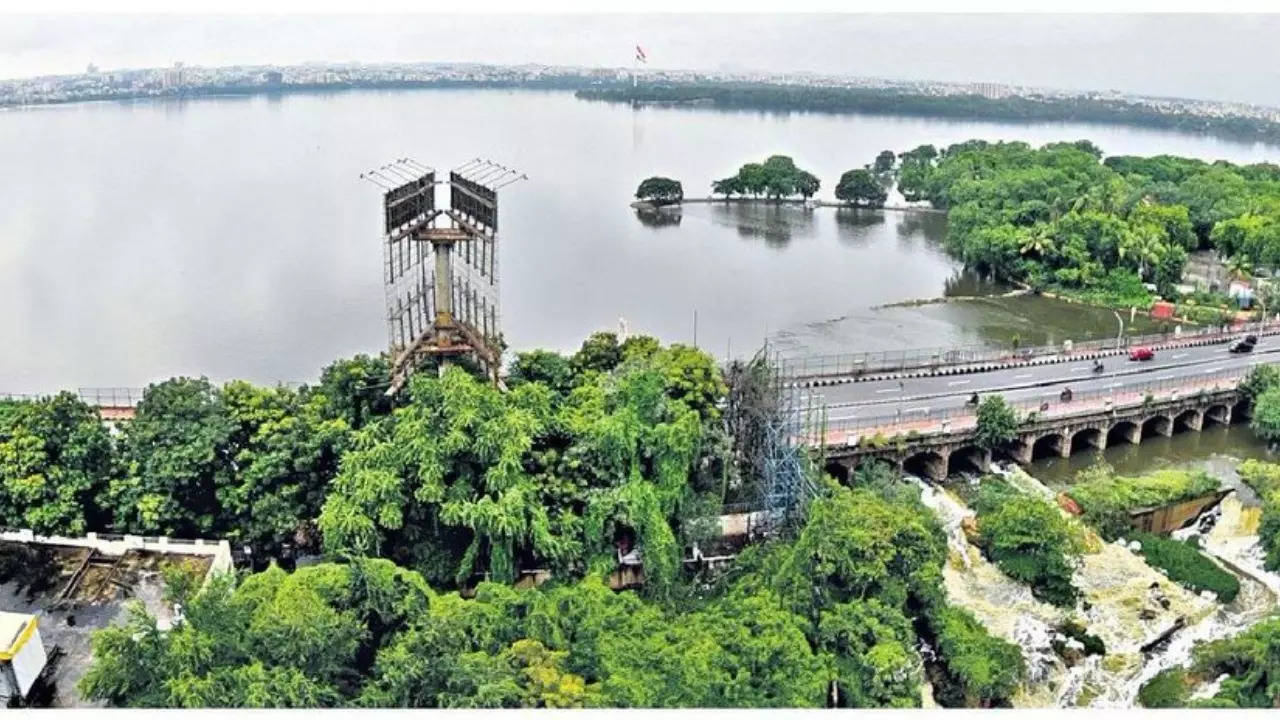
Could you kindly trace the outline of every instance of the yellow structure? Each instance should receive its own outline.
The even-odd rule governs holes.
[[[13,697],[24,698],[45,666],[47,658],[39,632],[36,617],[33,615],[0,611],[0,701],[7,703]]]

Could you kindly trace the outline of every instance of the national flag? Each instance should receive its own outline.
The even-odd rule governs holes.
[[[647,63],[647,57],[645,53],[641,47],[637,44],[635,47],[636,53],[636,61],[641,62]]]

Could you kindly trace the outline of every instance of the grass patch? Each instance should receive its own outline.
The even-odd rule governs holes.
[[[1171,668],[1162,671],[1143,684],[1138,693],[1138,700],[1143,707],[1150,708],[1173,708],[1186,706],[1190,693],[1190,689],[1186,670],[1182,668]]]
[[[1190,542],[1176,540],[1148,533],[1133,533],[1129,537],[1141,543],[1141,554],[1149,565],[1163,569],[1170,579],[1195,592],[1206,590],[1214,592],[1221,603],[1229,603],[1234,600],[1240,589],[1239,581],[1234,575],[1222,569]]]
[[[1077,481],[1066,493],[1082,508],[1084,520],[1096,528],[1109,542],[1127,534],[1131,526],[1129,512],[1141,508],[1159,506],[1194,498],[1215,491],[1219,488],[1219,481],[1204,471],[1163,470],[1147,475],[1132,477],[1117,476],[1108,466],[1101,465],[1081,472],[1077,477]]]

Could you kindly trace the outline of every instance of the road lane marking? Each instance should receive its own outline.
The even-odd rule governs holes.
[[[960,380],[956,381],[952,381],[948,383],[948,386],[955,386],[959,385],[968,384],[971,380]]]
[[[1090,368],[1084,367],[1080,367],[1078,368],[1073,368],[1069,371],[1072,372],[1083,372],[1089,369]]]
[[[1021,375],[1017,375],[1012,378],[1016,380],[1021,379],[1027,379],[1032,377],[1032,374],[1023,374]]]
[[[909,408],[903,411],[904,413],[921,412],[927,414],[930,408],[927,407],[918,407],[914,408]]]
[[[1164,380],[1171,379],[1174,377],[1171,375],[1166,375],[1162,376],[1158,376],[1153,379],[1160,380]]]
[[[1183,354],[1179,354],[1171,356],[1171,360],[1172,359],[1176,360],[1187,356],[1187,353],[1181,353]]]
[[[1113,383],[1108,385],[1107,387],[1112,388],[1119,387],[1123,384],[1116,382],[1118,383]]]
[[[893,393],[901,392],[901,389],[897,388],[890,388],[888,389],[876,390],[876,394]]]

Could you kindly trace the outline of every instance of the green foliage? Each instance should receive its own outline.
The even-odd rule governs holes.
[[[515,388],[528,383],[540,383],[560,394],[566,394],[572,387],[575,372],[569,359],[558,353],[544,350],[534,350],[518,353],[508,367],[507,383],[509,387]]]
[[[1194,649],[1192,669],[1198,676],[1211,679],[1221,674],[1228,674],[1214,699],[1216,707],[1273,708],[1280,706],[1280,618],[1273,617],[1253,626],[1236,637],[1217,640],[1199,645]]]
[[[350,674],[361,672],[361,647],[379,647],[388,628],[408,621],[428,606],[430,591],[419,577],[379,560],[357,566],[317,565],[287,575],[276,567],[248,578],[238,588],[229,574],[217,577],[186,606],[184,622],[163,632],[138,604],[133,606],[127,623],[97,631],[92,639],[93,663],[78,687],[87,699],[134,707],[320,707],[339,704]]]
[[[113,450],[110,438],[96,411],[68,392],[56,396],[30,401],[0,401],[0,525],[30,529],[39,534],[79,535],[101,524],[102,509],[98,506],[97,497],[113,474]]]
[[[888,196],[887,192],[881,185],[870,171],[863,169],[853,169],[843,173],[835,190],[835,194],[837,198],[854,205],[874,208],[883,207]]]
[[[1280,386],[1280,365],[1264,363],[1252,366],[1239,387],[1240,392],[1246,396],[1251,402],[1255,402],[1260,395],[1267,391]]]
[[[978,445],[988,450],[997,448],[1013,440],[1017,434],[1018,420],[1016,412],[1000,395],[988,395],[977,407],[975,435]]]
[[[1141,686],[1138,695],[1138,701],[1145,708],[1166,708],[1185,707],[1188,703],[1191,689],[1188,685],[1188,678],[1185,668],[1175,667],[1161,671]]]
[[[1280,464],[1249,460],[1239,465],[1237,471],[1242,481],[1254,490],[1262,500],[1262,510],[1258,532],[1265,555],[1265,568],[1274,571],[1280,569]]]
[[[1250,426],[1258,436],[1269,443],[1273,444],[1280,441],[1280,387],[1272,387],[1259,394],[1254,403]]]
[[[1052,503],[1019,491],[996,477],[983,478],[975,506],[977,512],[978,544],[987,556],[1007,575],[1030,586],[1035,596],[1059,607],[1073,607],[1080,594],[1072,581],[1075,566],[1083,550],[1083,540],[1077,528],[1073,527]]]
[[[1216,479],[1204,471],[1162,470],[1140,477],[1124,477],[1116,475],[1110,468],[1100,465],[1081,472],[1067,493],[1082,509],[1084,519],[1106,539],[1115,540],[1130,531],[1129,511],[1143,508],[1160,506],[1201,496],[1217,490],[1220,485]]]
[[[1025,672],[1025,663],[1019,647],[988,634],[972,614],[959,607],[946,607],[939,610],[932,622],[939,649],[944,659],[947,672],[963,690],[967,707],[990,707],[1006,700],[1018,687]]]
[[[889,172],[894,168],[896,161],[896,155],[890,150],[882,150],[876,157],[874,163],[874,171],[877,173],[885,173]]]
[[[816,194],[820,187],[819,178],[797,167],[789,156],[775,155],[770,157],[763,163],[749,163],[742,166],[736,175],[712,182],[713,192],[727,197],[736,194],[757,197],[763,195],[769,198],[776,199],[798,195],[808,198]]]
[[[1234,575],[1222,569],[1190,543],[1148,533],[1133,533],[1128,536],[1142,545],[1141,553],[1148,564],[1163,569],[1170,579],[1196,592],[1207,590],[1214,592],[1223,604],[1233,602],[1240,589],[1239,581]]]
[[[513,581],[520,570],[546,567],[560,574],[579,574],[587,567],[612,568],[615,537],[632,531],[639,538],[648,584],[658,590],[675,580],[681,557],[677,528],[699,486],[697,469],[707,464],[704,442],[717,418],[726,389],[718,369],[705,353],[679,345],[661,349],[653,339],[636,338],[620,344],[612,333],[596,333],[568,363],[553,353],[521,354],[512,370],[512,392],[504,394],[454,367],[440,377],[414,376],[408,403],[387,422],[363,432],[344,460],[319,518],[326,549],[335,554],[389,555],[412,565],[436,584],[465,583],[477,575],[500,581]]]
[[[373,357],[361,354],[351,358],[336,361],[322,370],[319,385],[312,394],[326,399],[322,413],[326,419],[342,419],[353,429],[358,429],[377,418],[389,413],[391,404],[385,393],[390,384],[390,365],[385,355]]]
[[[666,177],[654,176],[646,179],[641,182],[636,190],[635,197],[640,200],[648,201],[656,205],[677,204],[683,200],[683,190],[680,182]]]

